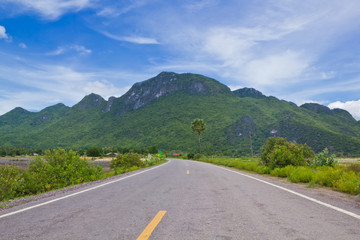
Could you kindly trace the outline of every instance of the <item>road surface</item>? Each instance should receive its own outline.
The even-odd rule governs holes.
[[[305,191],[305,195],[340,208],[336,210],[260,181],[247,176],[252,176],[280,186],[284,186],[298,192],[303,190],[296,189],[296,185],[283,183],[277,180],[247,173],[246,176],[209,164],[185,160],[172,160],[167,163],[154,168],[139,171],[126,176],[119,176],[117,181],[95,188],[91,186],[83,191],[79,190],[11,208],[0,212],[0,239],[137,239],[144,231],[157,214],[161,213],[162,217],[155,223],[149,239],[183,240],[192,239],[334,239],[360,239],[360,219],[355,217],[360,215],[359,205],[329,199],[325,196],[310,195]],[[346,214],[353,212],[354,216]]]

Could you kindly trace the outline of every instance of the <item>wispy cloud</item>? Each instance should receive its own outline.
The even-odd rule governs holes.
[[[346,3],[336,0],[320,1],[306,0],[300,1],[278,0],[249,1],[191,0],[178,1],[134,0],[115,1],[111,0],[0,0],[0,10],[8,10],[7,6],[11,6],[11,11],[17,13],[32,14],[51,21],[57,20],[64,14],[77,12],[79,16],[71,20],[77,21],[79,33],[71,32],[75,37],[70,39],[83,39],[82,30],[89,28],[109,38],[99,43],[98,36],[90,31],[84,32],[88,38],[86,44],[79,43],[64,45],[70,38],[59,35],[47,44],[45,49],[53,49],[46,54],[56,56],[84,55],[80,62],[76,57],[71,58],[72,63],[60,62],[65,58],[55,57],[51,59],[53,65],[48,65],[49,57],[38,57],[38,64],[33,64],[31,69],[23,66],[13,71],[9,67],[7,80],[17,76],[18,83],[27,84],[28,79],[32,80],[27,86],[37,86],[35,80],[40,79],[39,85],[47,85],[44,76],[49,76],[49,81],[57,81],[56,77],[73,79],[69,86],[74,86],[77,78],[82,78],[78,82],[82,87],[87,86],[88,90],[97,88],[101,89],[112,84],[116,88],[121,89],[131,84],[121,82],[131,78],[132,70],[137,77],[139,69],[143,69],[143,76],[151,76],[162,71],[193,72],[210,76],[230,86],[254,87],[266,94],[275,96],[298,103],[311,100],[325,104],[339,100],[344,103],[351,99],[358,99],[360,56],[355,54],[360,50],[357,40],[359,31],[360,5],[359,0],[347,0]],[[21,39],[20,34],[16,38],[18,43],[23,41],[32,46],[22,53],[28,53],[35,49],[41,49],[33,40]],[[8,42],[13,34],[6,26],[0,29],[0,38]],[[109,70],[104,71],[109,65],[113,66],[123,66],[129,69],[127,73]],[[68,19],[55,23],[67,30]],[[43,90],[54,88],[62,88],[55,84]],[[123,43],[140,44],[142,48]],[[85,93],[77,87],[78,95]],[[7,58],[0,58],[0,62],[7,62]],[[110,39],[122,42],[116,45]],[[82,71],[75,70],[80,64]],[[93,70],[94,65],[102,70]],[[67,89],[64,94],[74,91]],[[56,22],[48,22],[49,26]],[[35,53],[31,56],[40,56]],[[138,80],[147,79],[143,77]]]
[[[129,89],[131,85],[138,81],[142,81],[151,77],[152,74],[135,73],[118,70],[113,70],[93,69],[93,71],[81,71],[77,70],[73,67],[62,65],[47,65],[30,62],[25,59],[18,60],[16,56],[6,55],[1,55],[7,57],[7,61],[0,60],[0,83],[3,87],[0,90],[0,115],[5,113],[18,106],[32,110],[40,110],[46,107],[60,102],[70,106],[74,105],[86,95],[91,93],[95,93],[107,98],[111,96],[118,97],[122,95]]]
[[[92,52],[92,50],[88,49],[85,47],[81,45],[74,45],[69,48],[72,49],[76,50],[79,54],[84,55],[93,53]]]
[[[160,44],[157,40],[153,38],[149,38],[137,36],[119,36],[112,34],[111,34],[107,32],[103,32],[101,33],[108,37],[115,40],[119,41],[123,41],[132,43],[137,44]]]
[[[58,47],[56,50],[46,53],[46,55],[53,56],[55,56],[60,55],[64,53],[64,48],[62,47]]]
[[[350,80],[342,81],[338,81],[335,83],[328,84],[326,80],[321,81],[316,85],[311,88],[301,89],[298,91],[293,92],[294,95],[302,96],[308,98],[312,98],[319,95],[323,94],[336,93],[345,93],[356,92],[360,91],[360,77],[356,77],[356,78]]]
[[[97,11],[97,15],[102,17],[111,18],[115,18],[127,13],[133,10],[146,5],[146,4],[150,2],[146,0],[139,0],[135,1],[131,1],[127,4],[124,5],[126,6],[122,6],[110,5],[111,6],[105,5],[98,5],[99,8],[100,6],[100,10]],[[124,4],[125,1],[118,2]]]
[[[24,43],[20,43],[19,46],[21,48],[26,49],[27,47],[28,46]]]
[[[169,56],[166,61],[170,69],[179,69],[179,61],[187,62],[188,66],[202,64],[207,65],[209,70],[202,71],[206,74],[213,74],[230,85],[237,86],[257,87],[259,90],[266,89],[267,93],[284,95],[292,87],[292,91],[300,89],[305,92],[309,91],[321,93],[325,88],[329,91],[336,91],[336,79],[340,76],[339,72],[345,72],[341,67],[344,62],[335,63],[337,58],[332,59],[326,54],[334,49],[338,51],[348,51],[338,47],[342,40],[342,36],[346,36],[359,28],[355,21],[360,17],[359,2],[350,0],[348,5],[335,1],[330,1],[325,6],[319,2],[305,1],[296,4],[292,1],[280,0],[278,1],[265,1],[259,6],[250,2],[244,3],[218,4],[216,7],[216,1],[197,1],[193,6],[185,2],[183,6],[198,8],[206,7],[208,12],[197,16],[198,12],[192,12],[182,15],[176,14],[176,10],[169,10],[159,15],[158,19],[149,22],[139,20],[138,25],[151,29],[158,40],[173,54],[173,62]],[[243,8],[252,10],[243,12]],[[213,20],[210,16],[218,16]],[[159,65],[166,67],[166,63]],[[148,19],[145,15],[143,19]]]
[[[217,2],[218,4],[218,0],[195,0],[197,1],[192,1],[189,3],[184,3],[187,4],[183,7],[186,9],[190,11],[198,11],[202,10],[207,7],[210,7],[216,5]]]
[[[68,12],[77,12],[85,8],[92,6],[94,1],[92,0],[34,0],[4,0],[2,4],[8,3],[9,4],[16,4],[18,12],[35,12],[39,14],[44,18],[50,20],[54,20],[58,18],[62,15]]]
[[[299,78],[305,70],[309,67],[311,60],[306,56],[301,53],[289,50],[285,51],[285,52],[264,57],[265,58],[255,59],[248,62],[243,70],[245,74],[245,81],[249,84],[256,86],[276,86],[284,84],[284,82],[290,83],[299,80]]]
[[[85,47],[81,45],[72,45],[70,46],[59,46],[56,50],[46,53],[46,55],[52,56],[56,56],[64,54],[67,52],[71,51],[71,50],[75,51],[81,55],[87,55],[92,53],[92,50],[88,49]]]
[[[323,72],[319,73],[321,74],[321,79],[327,80],[325,79],[331,79],[335,77],[336,76],[336,72],[334,71],[330,71],[328,72]]]

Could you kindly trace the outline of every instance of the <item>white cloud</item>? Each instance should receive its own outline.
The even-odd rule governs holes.
[[[86,82],[82,89],[86,94],[93,93],[99,94],[100,95],[107,99],[108,98],[112,96],[120,96],[126,92],[130,89],[130,86],[122,87],[124,88],[119,88],[115,87],[112,83],[106,80],[101,80],[103,81],[96,81]]]
[[[320,95],[321,95],[333,93],[341,94],[339,93],[345,94],[343,93],[348,94],[351,92],[356,92],[360,91],[360,76],[359,76],[352,79],[345,81],[337,81],[334,83],[328,83],[327,80],[320,81],[318,85],[312,86],[309,88],[304,88],[303,86],[299,86],[298,91],[293,91],[289,93],[287,93],[287,98],[289,99],[293,97],[291,96],[297,96],[295,97],[301,96],[303,100],[304,99],[310,99]]]
[[[46,53],[46,55],[55,56],[60,55],[64,53],[64,48],[62,47],[58,47],[57,49],[51,52]]]
[[[125,93],[135,82],[142,81],[153,76],[153,74],[146,74],[115,70],[108,70],[78,71],[72,67],[61,65],[47,65],[34,63],[25,59],[19,59],[15,56],[0,53],[0,70],[1,74],[0,79],[0,84],[2,87],[0,90],[0,115],[5,113],[16,107],[22,107],[26,109],[36,110],[40,110],[48,106],[56,104],[61,102],[69,106],[72,106],[81,100],[86,94],[95,93],[100,95],[106,99],[112,96],[119,97]]]
[[[119,41],[124,41],[137,44],[159,44],[159,43],[156,39],[152,38],[149,38],[137,36],[130,36],[132,37],[126,36],[117,36],[113,34],[111,34],[107,32],[101,32],[101,33],[110,38]]]
[[[88,49],[83,46],[79,45],[74,45],[70,47],[70,48],[75,50],[82,55],[91,54],[92,52],[92,50]]]
[[[312,18],[289,17],[274,20],[270,19],[265,22],[259,21],[254,21],[250,27],[236,20],[232,23],[227,25],[223,24],[215,24],[208,26],[197,26],[191,23],[185,24],[182,26],[171,27],[177,30],[175,34],[167,30],[162,35],[161,41],[174,51],[178,51],[181,56],[187,57],[188,63],[196,65],[200,62],[208,65],[212,72],[216,72],[221,78],[231,80],[231,84],[244,86],[261,87],[272,85],[277,86],[303,80],[303,74],[307,72],[314,59],[312,55],[297,47],[286,47],[281,45],[284,40],[291,35],[301,31],[312,22]],[[161,29],[161,27],[152,27],[157,28]]]
[[[332,109],[337,108],[343,109],[348,111],[348,112],[352,114],[352,115],[356,120],[360,120],[360,99],[356,101],[351,101],[343,102],[337,101],[329,104],[328,107]]]
[[[198,11],[202,10],[207,7],[210,7],[216,5],[218,1],[216,0],[201,0],[193,1],[193,0],[189,3],[187,4],[186,2],[185,9],[186,9],[190,11]]]
[[[51,52],[46,53],[46,55],[52,56],[56,56],[64,54],[69,51],[73,50],[80,54],[81,55],[87,55],[92,53],[92,50],[88,49],[85,47],[81,45],[72,45],[70,46],[60,46],[55,50]]]
[[[138,0],[136,1],[132,1],[127,5],[124,7],[117,7],[113,5],[111,6],[105,6],[101,5],[102,9],[99,11],[97,13],[98,16],[110,18],[115,18],[122,15],[127,13],[130,12],[130,11],[143,6],[147,4],[149,2],[146,0]]]
[[[0,39],[8,39],[8,35],[7,35],[5,27],[0,25]]]
[[[155,54],[150,65],[140,67],[160,72],[164,70],[186,72],[190,71],[212,76],[217,79],[227,81],[233,86],[254,87],[268,95],[287,96],[290,101],[295,98],[308,99],[324,100],[329,93],[335,93],[360,90],[360,81],[350,82],[345,79],[351,79],[343,71],[352,72],[353,76],[358,68],[352,67],[346,62],[357,50],[355,40],[351,50],[342,47],[359,29],[360,6],[358,0],[342,2],[336,0],[322,1],[304,0],[300,2],[284,0],[265,0],[260,4],[250,1],[228,1],[224,2],[215,0],[187,0],[175,5],[156,1],[137,0],[121,1],[109,1],[87,0],[1,0],[18,4],[22,11],[30,11],[38,13],[46,19],[55,19],[68,12],[75,12],[88,7],[95,9],[96,15],[87,14],[88,27],[95,29],[111,39],[138,44],[161,44],[161,52],[169,53],[164,57]],[[74,87],[81,93],[87,92],[81,87],[85,87],[89,90],[97,88],[105,92],[104,86],[111,86],[105,82],[118,86],[112,74],[124,75],[116,72],[101,73],[89,71],[80,73],[71,68],[37,67],[33,79],[37,77],[46,82],[41,76],[50,73],[51,81],[58,75],[62,78],[67,77],[74,78],[83,77],[87,80],[79,80],[79,87]],[[59,46],[47,55],[75,54],[88,55],[93,52],[82,45]],[[136,8],[154,3],[150,10]],[[129,34],[128,28],[133,28],[133,35]],[[26,68],[26,72],[35,72]],[[325,103],[332,102],[326,98]],[[349,68],[343,70],[344,65]],[[75,86],[71,82],[68,86]],[[29,86],[38,86],[30,83]],[[28,76],[24,76],[20,82]]]
[[[27,45],[23,43],[21,43],[20,42],[19,47],[25,49],[27,48]]]
[[[325,105],[326,104],[322,101],[317,101],[309,99],[293,99],[292,101],[299,106],[300,106],[306,103],[316,103],[321,105]]]
[[[123,37],[123,41],[126,41],[131,43],[142,44],[159,44],[159,43],[156,39],[152,38],[141,37],[137,36],[134,36],[130,37]]]
[[[336,78],[336,73],[335,71],[331,71],[329,72],[321,72],[321,79],[325,80],[334,78],[335,76]]]
[[[99,16],[106,17],[116,17],[122,14],[122,12],[121,12],[116,9],[112,7],[104,7],[103,9],[97,12],[98,17]]]
[[[246,79],[257,86],[261,86],[272,85],[272,86],[281,85],[285,83],[295,82],[308,67],[310,62],[305,56],[298,52],[288,50],[288,51],[275,55],[268,56],[264,58],[260,59],[253,60],[246,64],[245,69],[245,73]]]
[[[206,53],[212,55],[225,62],[225,65],[230,65],[232,66],[237,65],[238,61],[243,62],[246,58],[246,51],[250,50],[250,48],[256,44],[254,40],[255,39],[251,39],[246,35],[254,33],[251,29],[244,29],[234,28],[236,29],[228,28],[216,28],[210,30],[205,36],[202,50]]]
[[[229,87],[231,91],[232,91],[244,88],[243,86],[239,85],[234,86],[232,85],[227,86]]]
[[[192,66],[201,63],[209,67],[203,74],[211,74],[215,73],[217,78],[223,79],[234,86],[238,85],[259,88],[270,94],[284,93],[291,88],[296,91],[310,91],[315,88],[321,91],[320,82],[324,88],[332,87],[336,79],[341,76],[341,64],[332,56],[327,56],[328,52],[339,51],[338,41],[349,38],[349,34],[357,31],[359,25],[357,20],[360,14],[359,2],[349,0],[349,5],[329,0],[325,5],[321,2],[317,2],[305,0],[300,3],[286,0],[264,1],[260,4],[240,1],[234,1],[230,4],[211,5],[211,1],[183,1],[183,8],[188,8],[189,12],[184,11],[178,15],[176,9],[167,9],[160,14],[152,13],[152,21],[147,21],[148,14],[137,22],[137,26],[144,26],[138,30],[150,29],[158,41],[172,52],[164,62],[159,64],[168,69],[180,69],[188,72]],[[183,70],[184,65],[178,66],[178,62],[187,62],[189,67]],[[202,13],[195,11],[202,8],[206,8],[206,12]],[[310,99],[314,96],[307,96],[306,99]]]
[[[2,97],[0,100],[0,115],[4,114],[8,112],[17,107],[21,107],[28,110],[40,110],[46,107],[62,102],[63,99],[56,98],[56,96],[48,94],[49,95],[43,94],[40,92],[18,91],[14,94],[10,92],[4,91],[0,91]]]
[[[54,20],[58,18],[62,15],[68,12],[77,12],[85,8],[92,6],[92,0],[4,0],[7,2],[16,4],[20,7],[19,11],[35,11],[43,17],[50,20]]]

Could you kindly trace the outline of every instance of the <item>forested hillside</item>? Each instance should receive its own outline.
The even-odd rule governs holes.
[[[268,137],[275,136],[281,136],[300,143],[306,143],[316,151],[320,151],[327,147],[333,152],[341,152],[349,154],[360,154],[360,124],[348,112],[338,109],[331,110],[324,106],[317,104],[305,104],[299,107],[292,103],[266,96],[254,89],[244,88],[232,92],[228,87],[213,79],[195,74],[179,74],[164,72],[153,78],[136,84],[125,94],[118,98],[111,97],[107,101],[97,94],[90,94],[77,104],[70,108],[62,104],[55,105],[36,113],[30,112],[20,108],[16,108],[0,117],[0,146],[8,146],[42,148],[66,147],[71,148],[85,148],[93,146],[105,147],[110,146],[137,148],[144,148],[154,145],[163,150],[195,152],[197,148],[197,138],[190,128],[191,121],[195,118],[203,118],[206,124],[206,129],[202,134],[202,148],[204,152],[213,153],[234,153],[243,155],[250,154],[250,135],[251,133],[254,152],[258,153]]]

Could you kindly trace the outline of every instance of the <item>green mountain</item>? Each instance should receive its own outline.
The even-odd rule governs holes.
[[[91,94],[85,97],[77,104],[70,108],[60,104],[45,109],[37,113],[29,112],[21,108],[16,108],[0,117],[0,146],[10,146],[44,148],[62,147],[75,148],[82,148],[94,146],[113,146],[133,148],[146,148],[155,144],[159,149],[168,151],[172,150],[179,151],[195,152],[197,147],[197,137],[191,130],[190,123],[195,118],[202,118],[206,123],[206,129],[202,135],[202,148],[204,152],[213,153],[227,153],[250,154],[250,133],[251,133],[254,152],[260,152],[267,138],[273,136],[281,136],[300,143],[306,143],[316,151],[320,151],[327,147],[334,152],[341,152],[349,154],[360,154],[360,124],[345,110],[336,109],[332,110],[319,104],[305,104],[299,107],[292,103],[266,96],[254,89],[244,88],[232,92],[228,87],[213,79],[198,74],[179,74],[168,72],[164,72],[151,79],[137,83],[125,94],[119,98],[111,97],[107,101],[97,94]]]

